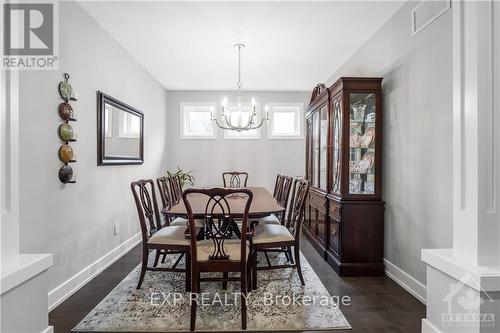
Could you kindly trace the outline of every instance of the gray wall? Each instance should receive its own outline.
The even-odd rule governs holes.
[[[130,182],[135,179],[160,176],[165,168],[167,94],[165,89],[86,13],[79,5],[72,2],[60,2],[60,58],[59,71],[20,71],[20,92],[23,97],[20,101],[20,212],[20,252],[36,253],[53,252],[55,263],[50,280],[50,289],[54,288],[135,234],[139,231],[137,214],[130,189]],[[145,116],[145,164],[140,166],[97,167],[96,90],[101,90],[144,112]],[[78,121],[72,124],[79,140],[73,144],[78,163],[74,164],[77,184],[63,185],[58,180],[58,169],[62,164],[58,159],[57,151],[61,143],[56,131],[61,121],[56,108],[61,101],[57,91],[58,82],[62,80],[64,71],[71,75],[70,81],[78,95],[78,102],[72,102]],[[113,230],[114,223],[120,223],[120,234],[114,237]]]
[[[265,139],[243,140],[225,140],[223,130],[218,129],[218,138],[214,140],[181,140],[179,131],[180,103],[199,102],[211,102],[219,104],[223,97],[227,96],[231,102],[235,97],[235,91],[168,91],[168,125],[167,136],[169,153],[166,157],[166,162],[169,169],[174,169],[178,166],[186,170],[193,170],[196,178],[196,186],[210,186],[222,184],[221,172],[226,171],[247,171],[249,175],[249,186],[264,186],[272,190],[276,175],[280,172],[295,176],[305,174],[305,139],[293,140],[266,140],[267,130],[264,124],[260,135]],[[250,101],[253,95],[263,108],[266,103],[293,102],[303,103],[307,106],[310,92],[245,92],[242,99]]]
[[[420,260],[420,249],[425,248],[444,248],[452,246],[452,31],[451,10],[446,13],[413,38],[410,29],[410,11],[418,2],[409,2],[399,11],[338,70],[329,78],[329,84],[341,76],[383,76],[383,124],[384,128],[383,161],[383,198],[386,202],[385,225],[385,258],[425,284],[426,275],[425,266]]]

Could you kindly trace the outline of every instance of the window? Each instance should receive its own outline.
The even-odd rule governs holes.
[[[303,119],[303,104],[299,103],[274,103],[268,105],[269,116],[268,129],[268,139],[303,139]]]
[[[212,103],[180,103],[180,135],[181,139],[217,139],[217,132],[215,124],[211,119],[213,115],[215,117],[216,104]]]
[[[232,130],[224,130],[224,139],[260,139],[260,128],[244,131],[239,132]],[[242,103],[241,107],[242,109],[242,124],[248,123],[250,117],[253,112],[253,106],[249,103]],[[260,104],[257,103],[255,107],[256,115],[254,119],[255,126],[259,124],[261,120],[260,109]],[[226,110],[226,115],[228,115],[232,112],[237,110],[237,103],[229,103]],[[230,120],[232,124],[237,125],[237,119],[235,118]],[[233,115],[236,116],[236,114]]]

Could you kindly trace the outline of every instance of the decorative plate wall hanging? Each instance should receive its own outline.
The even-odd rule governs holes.
[[[64,123],[59,126],[59,134],[61,139],[66,142],[73,141],[73,129],[71,125],[67,123]]]
[[[59,169],[59,173],[58,175],[61,182],[66,183],[70,183],[75,181],[71,181],[71,180],[73,176],[73,171],[70,165],[64,165]]]
[[[65,144],[61,146],[59,150],[59,155],[60,159],[65,163],[74,162],[76,162],[73,160],[74,152],[71,146],[67,144]]]
[[[59,125],[58,132],[60,139],[65,143],[60,146],[58,153],[60,160],[65,164],[59,169],[58,176],[60,181],[65,184],[77,182],[73,178],[73,169],[67,164],[75,162],[74,157],[74,150],[69,144],[69,142],[75,142],[75,134],[73,128],[69,123],[69,121],[77,121],[74,117],[73,107],[69,103],[69,101],[76,101],[76,93],[74,93],[73,88],[69,82],[69,74],[64,72],[64,81],[60,81],[58,88],[59,94],[64,101],[58,105],[58,113],[64,122]]]
[[[67,102],[61,102],[58,109],[60,117],[64,120],[67,121],[75,120],[73,117],[73,110],[71,105]]]

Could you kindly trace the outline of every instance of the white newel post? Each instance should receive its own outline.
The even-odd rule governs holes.
[[[19,74],[15,71],[6,71],[0,70],[0,105],[0,206],[1,210],[0,219],[1,260],[0,271],[0,332],[19,333],[47,333],[52,332],[52,327],[48,326],[48,270],[53,264],[53,254],[20,254],[19,217],[19,91]]]
[[[422,332],[500,332],[500,108],[500,9],[500,2],[489,1],[452,1],[453,19],[453,211],[453,249],[422,249],[422,259],[427,265],[427,314],[422,324]]]

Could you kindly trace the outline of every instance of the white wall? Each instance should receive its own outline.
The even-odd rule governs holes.
[[[424,284],[426,275],[425,264],[420,261],[420,249],[451,247],[452,241],[452,36],[451,10],[446,13],[417,35],[412,38],[410,28],[411,9],[419,2],[409,2],[399,11],[338,70],[329,78],[329,84],[341,76],[383,76],[383,124],[384,128],[383,159],[383,198],[386,202],[385,225],[385,258]]]
[[[55,288],[98,259],[139,232],[137,214],[130,189],[130,182],[137,179],[161,176],[165,167],[167,95],[165,89],[87,14],[78,4],[71,2],[60,2],[60,55],[59,71],[21,71],[20,76],[20,176],[20,246],[22,252],[54,253],[54,266],[50,280],[50,289]],[[138,166],[97,166],[97,123],[96,90],[100,90],[144,112],[145,128],[145,164]],[[78,162],[72,165],[75,169],[77,184],[62,185],[58,179],[58,170],[61,165],[57,153],[61,143],[57,133],[58,126],[61,122],[57,110],[60,98],[56,89],[64,71],[71,75],[70,82],[78,95],[78,102],[72,102],[78,122],[71,123],[78,136],[78,142],[72,143]],[[114,223],[120,223],[120,234],[114,237],[113,230]]]
[[[179,125],[180,103],[197,102],[212,102],[218,105],[224,96],[228,97],[230,101],[236,97],[234,91],[168,91],[168,128],[167,132],[168,148],[168,154],[166,158],[167,167],[173,170],[178,166],[186,170],[194,170],[193,174],[196,178],[196,186],[207,186],[222,185],[221,175],[223,171],[247,171],[249,175],[248,186],[264,186],[271,190],[273,190],[276,174],[280,172],[294,176],[303,175],[305,171],[305,139],[291,140],[267,140],[267,128],[263,125],[261,135],[262,139],[248,140],[234,140],[224,139],[224,131],[218,128],[218,138],[214,140],[184,140],[180,139]],[[296,103],[302,103],[307,106],[310,96],[310,92],[244,92],[242,98],[249,101],[253,95],[263,108],[266,103],[277,103],[281,102]]]

